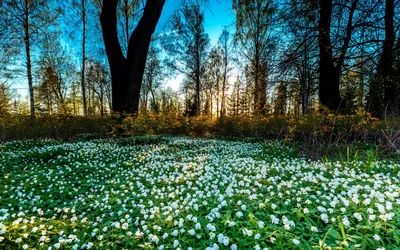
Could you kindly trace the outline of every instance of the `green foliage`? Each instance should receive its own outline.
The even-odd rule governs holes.
[[[23,139],[44,138],[70,139],[75,138],[85,138],[89,136],[86,134],[95,134],[97,138],[103,135],[107,129],[114,122],[109,118],[88,117],[88,118],[64,115],[45,115],[37,117],[33,122],[30,117],[19,115],[7,115],[5,116],[0,116],[0,141]]]
[[[0,140],[6,140],[42,138],[79,139],[97,138],[102,136],[121,137],[126,137],[138,135],[182,135],[196,137],[209,136],[213,137],[254,138],[281,140],[295,144],[300,152],[315,159],[325,156],[341,159],[341,155],[345,157],[353,157],[358,156],[364,159],[371,159],[379,153],[393,153],[394,157],[400,147],[400,122],[396,119],[384,121],[379,120],[362,111],[352,115],[335,115],[328,112],[321,112],[299,117],[278,115],[264,116],[224,116],[218,119],[203,115],[196,117],[188,117],[175,112],[161,113],[150,112],[142,110],[138,116],[90,117],[86,118],[71,116],[39,116],[33,123],[29,117],[10,115],[0,117]],[[352,156],[347,153],[347,148]]]
[[[293,149],[284,143],[276,141],[264,142],[260,139],[234,139],[224,140],[147,135],[116,139],[112,138],[86,141],[62,142],[55,140],[36,140],[16,141],[0,144],[0,249],[123,249],[189,249],[217,249],[237,249],[275,249],[395,249],[400,245],[399,196],[399,162],[384,162],[377,159],[373,149],[364,152],[376,166],[366,169],[362,154],[349,149],[343,161],[312,161],[298,157]]]

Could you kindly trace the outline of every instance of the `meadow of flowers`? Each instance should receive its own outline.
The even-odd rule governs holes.
[[[400,183],[399,164],[385,161],[358,161],[346,162],[312,161],[296,157],[293,150],[280,142],[229,141],[210,139],[192,139],[180,137],[137,137],[117,140],[106,139],[75,142],[61,142],[48,140],[8,142],[0,145],[0,249],[233,249],[400,249]]]

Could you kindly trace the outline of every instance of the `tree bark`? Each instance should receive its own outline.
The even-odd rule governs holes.
[[[340,55],[338,59],[333,56],[333,47],[331,43],[330,33],[331,31],[331,21],[333,5],[332,0],[319,0],[320,8],[320,18],[318,28],[319,33],[318,36],[320,52],[320,60],[319,91],[319,95],[320,103],[328,108],[332,111],[339,111],[342,100],[340,93],[340,85],[341,69],[343,65],[345,57],[351,38],[353,28],[352,23],[354,13],[358,4],[358,0],[353,0],[350,7],[348,20],[346,29],[346,33],[344,37],[343,44],[340,50]]]
[[[320,0],[320,7],[319,34],[320,61],[319,66],[320,73],[319,78],[319,95],[320,103],[325,106],[331,110],[335,111],[339,108],[341,101],[340,93],[339,88],[340,72],[340,68],[337,64],[335,65],[333,60],[331,39],[330,38],[331,26],[332,4],[332,0]]]
[[[166,0],[147,0],[145,5],[144,12],[139,22],[130,36],[128,50],[126,59],[123,55],[118,38],[117,23],[117,8],[118,0],[103,0],[103,8],[100,18],[106,50],[111,72],[112,88],[112,111],[133,114],[138,112],[139,108],[140,91],[144,72],[147,55],[152,35],[154,32]]]
[[[381,68],[383,80],[384,88],[384,100],[385,114],[389,114],[392,115],[397,113],[397,87],[393,79],[393,50],[395,39],[394,24],[393,26],[394,18],[394,0],[386,0],[385,9],[385,39],[383,45],[382,57],[381,62]]]
[[[81,0],[82,16],[82,22],[83,26],[82,33],[82,60],[81,79],[81,86],[82,94],[83,108],[84,116],[87,117],[87,111],[86,96],[85,77],[85,72],[86,52],[86,10],[85,1],[87,0]]]
[[[34,91],[33,84],[32,71],[31,54],[30,33],[29,27],[30,25],[29,10],[28,1],[25,1],[25,21],[24,26],[25,38],[24,38],[26,53],[26,60],[27,74],[29,91],[30,101],[30,114],[32,119],[36,118],[35,117],[35,104]]]

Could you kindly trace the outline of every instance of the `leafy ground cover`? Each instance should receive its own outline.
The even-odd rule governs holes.
[[[8,142],[0,145],[0,249],[222,249],[396,249],[400,244],[400,176],[398,163],[385,161],[314,161],[298,158],[292,149],[279,142],[259,142],[250,140],[230,141],[211,139],[192,139],[180,137],[137,137],[115,140],[106,139],[75,142],[62,142],[50,140]]]

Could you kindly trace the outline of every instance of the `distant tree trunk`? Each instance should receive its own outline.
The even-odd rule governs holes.
[[[301,79],[301,89],[302,109],[302,114],[305,115],[308,113],[309,97],[309,75],[308,56],[308,52],[307,33],[308,29],[306,27],[306,31],[304,39],[304,54],[303,69],[303,73]]]
[[[213,115],[213,90],[211,86],[210,88],[210,116],[212,119]]]
[[[227,69],[228,71],[227,66],[225,62],[224,69],[222,85],[222,90],[221,107],[221,117],[225,116],[226,112],[226,94],[225,92],[227,80],[227,73],[228,75]]]
[[[385,114],[397,114],[397,88],[396,84],[393,79],[393,48],[395,40],[395,35],[393,21],[394,23],[394,0],[386,0],[385,11],[385,39],[383,44],[383,48],[381,62],[381,69],[384,87],[384,100]]]
[[[144,9],[143,15],[131,35],[129,41],[127,59],[123,55],[118,38],[117,23],[117,8],[118,0],[103,0],[103,8],[100,18],[106,50],[111,72],[112,84],[112,109],[116,112],[124,112],[133,114],[138,112],[139,108],[140,91],[144,72],[147,55],[152,35],[154,32],[166,0],[147,0]]]
[[[196,66],[195,87],[195,99],[196,97],[195,104],[195,115],[198,116],[200,115],[201,109],[201,102],[200,95],[201,89],[200,70],[201,65],[200,60],[200,35],[197,29],[196,31],[196,44],[195,42],[196,50]]]
[[[340,54],[339,58],[334,58],[333,53],[333,47],[330,36],[331,28],[331,21],[333,5],[332,0],[319,0],[320,10],[320,18],[318,28],[319,33],[318,36],[320,52],[320,59],[319,68],[320,72],[319,79],[319,95],[320,103],[328,108],[332,111],[338,111],[342,101],[340,94],[340,84],[341,70],[350,41],[353,28],[352,25],[353,16],[359,0],[353,0],[349,11],[349,15],[346,29],[346,33],[344,36],[343,44],[340,50]]]
[[[216,110],[216,115],[217,113],[216,117],[218,118],[220,114],[219,103],[220,90],[219,81],[219,76],[216,75],[217,79],[216,80],[216,107],[217,105]]]
[[[31,51],[30,35],[29,24],[30,26],[29,10],[28,1],[25,1],[25,15],[24,20],[25,18],[24,26],[25,38],[24,38],[26,53],[26,62],[28,83],[30,100],[30,114],[32,119],[36,118],[35,117],[35,107],[34,92],[33,83],[32,72]]]
[[[86,53],[86,5],[85,7],[86,0],[81,0],[82,16],[82,22],[83,26],[82,33],[82,60],[81,79],[81,86],[82,94],[83,108],[84,116],[87,117],[87,111],[86,96],[85,77],[85,73]]]
[[[254,113],[258,113],[259,111],[259,94],[260,90],[259,85],[259,60],[257,55],[258,55],[257,49],[256,48],[256,53],[254,78]]]

